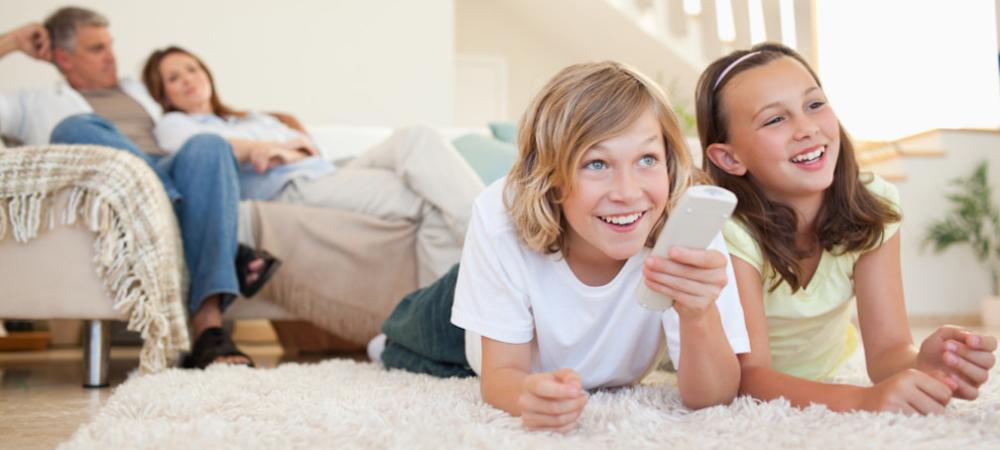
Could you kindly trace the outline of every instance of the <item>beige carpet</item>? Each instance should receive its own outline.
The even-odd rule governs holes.
[[[417,449],[476,448],[677,448],[828,448],[843,449],[876,448],[939,449],[1000,448],[1000,371],[995,370],[977,402],[954,401],[943,416],[923,417],[864,413],[836,414],[819,406],[797,411],[782,400],[760,404],[743,397],[731,405],[692,412],[681,407],[671,374],[656,373],[641,386],[593,394],[577,429],[567,435],[523,431],[518,419],[485,405],[479,398],[477,379],[445,380],[383,369],[380,365],[333,359],[319,364],[288,364],[265,370],[217,366],[204,372],[173,370],[131,379],[117,388],[95,420],[79,429],[61,448],[110,449],[137,448],[394,448]]]

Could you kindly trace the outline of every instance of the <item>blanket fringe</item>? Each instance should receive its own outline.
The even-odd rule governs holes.
[[[128,313],[128,329],[140,332],[144,342],[140,355],[140,373],[161,371],[167,367],[170,353],[188,348],[185,314],[180,298],[184,291],[180,284],[184,277],[181,271],[172,273],[177,264],[183,265],[179,242],[169,245],[176,239],[150,211],[151,206],[159,206],[156,192],[144,187],[158,185],[154,174],[137,172],[127,164],[142,165],[139,161],[129,161],[117,151],[90,146],[25,148],[0,154],[0,241],[10,232],[15,241],[24,243],[37,237],[44,223],[49,230],[60,224],[73,225],[79,222],[94,234],[95,268],[113,300],[113,308]],[[55,212],[52,203],[57,193],[69,188],[68,202],[61,215]],[[25,178],[23,168],[43,165],[50,178]],[[135,208],[124,207],[123,199],[134,198],[144,203]]]
[[[18,242],[26,242],[31,239],[37,237],[42,218],[46,210],[46,203],[47,196],[43,193],[30,193],[14,196],[9,199],[9,219],[14,239]]]
[[[0,242],[6,237],[8,216],[7,215],[7,210],[9,203],[8,199],[0,198]]]

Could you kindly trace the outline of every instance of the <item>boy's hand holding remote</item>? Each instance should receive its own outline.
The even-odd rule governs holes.
[[[706,250],[718,235],[738,202],[733,193],[720,187],[705,185],[696,185],[688,188],[671,211],[644,266],[645,283],[641,283],[636,293],[640,305],[652,310],[662,310],[670,308],[675,300],[682,303],[678,313],[705,311],[713,303],[727,283],[726,268],[727,257],[716,250]]]
[[[700,316],[713,305],[728,281],[726,273],[726,256],[716,250],[696,249],[679,246],[675,246],[668,249],[665,257],[652,255],[646,259],[643,272],[646,286],[652,291],[672,299],[679,315],[683,317]]]

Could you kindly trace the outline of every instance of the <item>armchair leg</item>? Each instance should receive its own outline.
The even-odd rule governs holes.
[[[108,378],[110,354],[110,327],[108,321],[94,320],[86,320],[84,326],[83,353],[83,374],[84,378],[83,387],[88,388],[102,388],[108,386]]]

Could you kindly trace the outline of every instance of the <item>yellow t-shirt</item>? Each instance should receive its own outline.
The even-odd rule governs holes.
[[[778,276],[772,269],[763,270],[765,264],[761,250],[745,227],[734,219],[730,219],[723,230],[730,253],[750,264],[762,274],[764,308],[767,322],[773,368],[791,375],[812,380],[822,380],[832,376],[857,348],[858,335],[851,321],[851,307],[854,302],[853,270],[856,262],[864,252],[851,252],[838,255],[828,251],[823,252],[817,269],[809,284],[793,294],[788,282],[782,281],[774,291],[767,290]],[[876,175],[867,185],[869,190],[886,200],[895,210],[899,210],[899,198],[897,188]],[[899,222],[886,224],[883,241],[890,239],[898,229]]]

